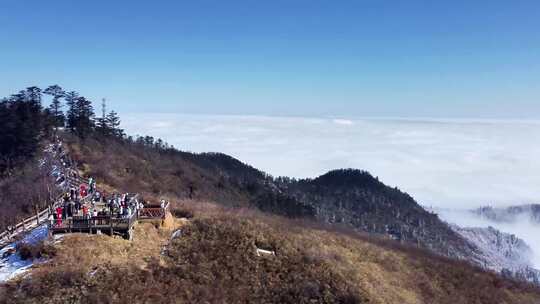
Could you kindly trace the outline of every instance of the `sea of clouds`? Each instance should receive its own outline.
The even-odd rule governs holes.
[[[483,205],[504,206],[540,202],[540,121],[401,119],[359,119],[244,116],[158,114],[133,114],[124,116],[123,126],[129,134],[143,134],[162,138],[169,143],[182,150],[197,152],[213,151],[226,153],[275,176],[314,177],[336,168],[356,168],[368,170],[388,185],[396,186],[412,195],[421,205],[454,209],[475,208]]]

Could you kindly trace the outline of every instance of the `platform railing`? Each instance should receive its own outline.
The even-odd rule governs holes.
[[[141,219],[161,219],[165,218],[166,215],[169,210],[170,206],[170,202],[165,202],[165,206],[157,205],[148,205],[138,210],[138,217]]]
[[[52,230],[77,230],[81,229],[85,230],[96,229],[111,228],[113,229],[118,228],[127,229],[132,227],[137,218],[137,214],[133,213],[130,217],[119,217],[105,216],[95,216],[89,217],[77,216],[70,218],[59,220],[61,219],[53,219],[49,220],[49,224]]]

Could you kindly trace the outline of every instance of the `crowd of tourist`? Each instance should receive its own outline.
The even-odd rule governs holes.
[[[135,195],[127,193],[122,194],[118,193],[113,193],[109,194],[103,191],[99,191],[97,187],[95,178],[91,177],[86,180],[79,178],[73,162],[63,147],[62,143],[59,139],[49,147],[54,156],[55,162],[53,174],[56,178],[57,186],[64,191],[63,195],[54,205],[54,209],[50,217],[51,222],[54,226],[61,227],[67,220],[80,219],[82,220],[102,217],[119,219],[124,218],[130,218],[139,212],[145,206],[144,201],[138,199]],[[164,208],[166,201],[161,199],[160,207]]]
[[[58,204],[53,215],[53,219],[57,226],[61,226],[63,221],[69,218],[75,218],[89,219],[93,217],[130,218],[140,209],[144,207],[143,203],[138,200],[135,196],[128,193],[121,194],[117,193],[109,194],[103,193],[98,190],[95,184],[95,179],[90,178],[87,184],[81,184],[78,189],[72,188],[62,196],[62,202]]]

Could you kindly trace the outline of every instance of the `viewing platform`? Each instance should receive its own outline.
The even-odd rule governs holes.
[[[122,218],[117,218],[110,216],[103,216],[89,217],[75,216],[61,221],[52,219],[50,223],[50,230],[52,234],[69,233],[85,233],[96,234],[103,233],[111,236],[115,235],[119,235],[126,239],[132,239],[132,228],[137,219],[137,214],[134,214],[130,217]]]
[[[49,220],[49,227],[52,234],[73,233],[106,234],[112,236],[116,235],[121,236],[127,240],[131,240],[133,236],[133,227],[137,221],[146,221],[163,220],[169,211],[170,205],[169,201],[160,205],[154,204],[145,205],[144,207],[137,210],[128,216],[123,216],[119,217],[115,215],[81,216],[74,216],[64,219],[53,219]]]

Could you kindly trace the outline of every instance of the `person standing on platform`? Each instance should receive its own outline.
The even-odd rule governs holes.
[[[59,207],[56,208],[56,212],[57,218],[56,224],[57,226],[61,226],[62,225],[63,209],[63,208],[59,206]]]
[[[86,218],[90,217],[88,215],[88,207],[85,205],[83,205],[82,209],[83,213],[83,217]]]

